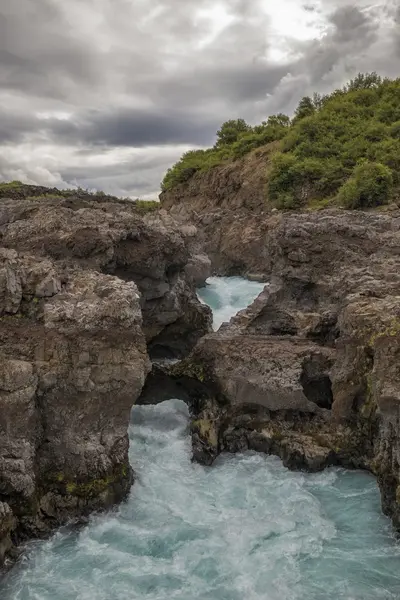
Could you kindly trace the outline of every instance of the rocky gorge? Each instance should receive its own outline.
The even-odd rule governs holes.
[[[214,272],[225,274],[239,274],[269,281],[264,291],[249,308],[240,313],[218,331],[201,339],[189,357],[168,371],[197,408],[193,429],[194,455],[209,465],[222,450],[232,452],[251,449],[279,455],[288,467],[313,471],[332,465],[366,469],[376,475],[381,492],[383,509],[399,527],[400,518],[399,421],[400,391],[399,367],[400,318],[400,212],[395,202],[384,210],[356,211],[337,209],[278,212],[244,191],[265,181],[265,172],[257,168],[257,152],[242,160],[234,173],[225,168],[227,192],[217,193],[214,203],[210,198],[210,175],[195,175],[197,186],[192,181],[162,195],[162,205],[183,222],[194,222],[199,229],[198,240],[212,260]],[[234,210],[228,209],[229,193],[233,195]],[[153,373],[155,387],[159,373]],[[208,191],[203,195],[201,180]]]
[[[221,192],[214,195],[218,174],[197,177],[196,194],[189,194],[187,185],[161,196],[161,209],[140,214],[133,203],[100,196],[42,194],[36,198],[29,189],[0,199],[1,316],[0,327],[0,553],[3,558],[17,543],[46,533],[68,520],[108,507],[126,497],[134,477],[127,458],[129,413],[132,404],[155,404],[170,398],[181,398],[191,407],[193,459],[209,466],[220,453],[251,449],[280,456],[288,468],[316,471],[332,465],[366,469],[376,475],[382,494],[382,506],[397,527],[400,523],[399,367],[400,317],[400,212],[394,204],[389,211],[312,210],[277,212],[246,191],[263,181],[250,155],[237,170],[226,169]],[[267,285],[255,302],[215,332],[211,332],[211,312],[194,293],[211,272],[221,275],[241,275],[265,281]]]

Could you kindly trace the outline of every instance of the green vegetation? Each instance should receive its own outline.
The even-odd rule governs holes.
[[[10,182],[0,182],[0,190],[7,190],[13,188],[17,188],[23,185],[21,181],[15,180],[14,180]]]
[[[150,201],[144,200],[136,199],[133,203],[134,206],[140,214],[157,211],[160,207],[160,202],[156,200],[148,200]]]
[[[300,103],[287,135],[283,141],[281,152],[274,157],[269,180],[269,198],[280,208],[297,208],[319,200],[323,202],[328,198],[348,208],[368,208],[388,203],[400,184],[400,138],[399,134],[400,108],[400,80],[390,81],[373,74],[359,75],[341,90],[337,90],[328,96],[303,99]]]
[[[49,193],[44,193],[46,194],[41,194],[28,196],[27,195],[26,200],[33,200],[37,201],[48,200],[63,200],[67,197],[65,195]]]
[[[212,149],[187,151],[182,157],[172,168],[168,170],[161,185],[163,191],[171,189],[176,185],[187,181],[198,171],[206,171],[225,162],[238,159],[255,149],[266,145],[271,142],[282,139],[285,135],[290,125],[290,119],[285,115],[273,115],[260,125],[253,127],[245,123],[244,119],[230,120],[223,124],[217,134],[217,141]]]
[[[305,207],[320,208],[334,204],[350,208],[369,208],[385,204],[400,196],[400,79],[393,80],[383,79],[374,72],[358,75],[345,86],[326,96],[315,94],[301,99],[292,119],[282,114],[271,116],[259,126],[251,127],[241,119],[225,122],[217,133],[217,140],[213,148],[187,152],[167,173],[162,183],[164,191],[190,179],[197,171],[206,171],[217,165],[240,158],[258,147],[280,140],[276,147],[268,173],[268,201],[282,210]]]
[[[341,187],[338,194],[339,203],[348,208],[365,208],[372,207],[388,203],[391,196],[393,185],[393,178],[391,170],[386,166],[380,163],[364,162],[356,166],[352,175]]]
[[[130,475],[129,468],[125,463],[116,467],[115,471],[101,478],[93,479],[84,482],[71,480],[66,477],[64,473],[60,472],[52,474],[51,473],[49,481],[57,484],[57,487],[62,489],[68,494],[78,496],[84,498],[93,498],[112,488],[115,484],[119,485],[122,481],[127,479]]]
[[[201,382],[207,381],[207,374],[206,370],[205,365],[187,359],[182,361],[171,367],[170,374],[175,378],[187,377],[191,378],[196,379]]]
[[[149,212],[153,212],[159,209],[160,205],[159,200],[153,200],[149,201],[138,199],[134,200],[130,197],[120,198],[111,195],[101,191],[85,189],[80,187],[64,189],[50,188],[35,185],[25,184],[19,181],[13,181],[11,182],[0,182],[0,199],[5,199],[16,198],[29,200],[33,202],[48,201],[90,201],[128,203],[134,206],[139,214],[143,214]]]

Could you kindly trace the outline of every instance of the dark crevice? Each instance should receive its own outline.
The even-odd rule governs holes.
[[[183,358],[183,354],[180,348],[175,348],[170,345],[161,343],[156,341],[148,343],[148,352],[149,356],[152,361],[167,359],[179,359]]]
[[[268,335],[276,336],[287,335],[292,336],[296,335],[298,331],[294,317],[287,312],[273,307],[266,306],[252,322],[248,330],[252,333],[262,333]]]
[[[297,308],[306,311],[312,311],[317,309],[319,297],[316,286],[313,282],[300,280],[302,279],[294,278],[288,278],[285,283],[285,288],[289,290],[291,299],[295,302]]]
[[[179,377],[172,376],[168,371],[168,366],[164,365],[161,363],[153,363],[152,370],[148,376],[141,394],[136,403],[138,405],[156,405],[172,398],[184,401],[189,407],[190,412],[196,414],[201,410],[203,402],[209,397],[210,390],[205,384],[196,379],[185,376]]]
[[[331,410],[333,402],[332,383],[330,378],[326,373],[320,372],[317,365],[311,359],[304,364],[302,373],[300,377],[300,381],[305,395],[308,400],[314,403],[321,408]]]

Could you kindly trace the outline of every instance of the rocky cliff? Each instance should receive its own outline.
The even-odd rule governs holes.
[[[279,222],[279,217],[274,216],[276,212],[268,201],[267,187],[271,156],[275,146],[271,144],[248,154],[239,160],[215,167],[209,171],[196,173],[186,182],[178,185],[160,195],[161,206],[172,216],[182,223],[195,224],[197,228],[196,240],[200,249],[210,257],[214,273],[222,275],[257,275],[262,278],[269,269],[269,256],[266,250],[274,224]]]
[[[276,228],[281,236],[287,212],[278,211],[268,197],[268,183],[275,144],[269,144],[245,155],[242,159],[229,162],[206,171],[198,171],[186,182],[178,184],[160,195],[161,206],[167,210],[169,214],[182,223],[194,224],[197,228],[197,251],[205,251],[211,259],[213,272],[220,275],[240,274],[245,276],[254,275],[266,279],[272,271],[271,261],[276,259],[270,250],[275,241],[274,231]],[[337,209],[335,214],[343,214],[341,229],[357,221],[357,211],[346,211]],[[315,214],[321,216],[321,223],[325,222],[325,215],[335,213],[334,209],[322,210],[324,203],[315,206],[318,210],[305,209],[302,214]],[[399,209],[394,198],[392,204],[381,207],[375,215],[395,213]],[[333,231],[331,240],[328,232],[324,233],[330,245],[337,243],[339,247],[342,231]],[[293,240],[294,252],[301,252],[301,240]],[[375,223],[371,221],[365,224],[366,228],[374,227]],[[293,212],[295,220],[297,212]]]
[[[154,396],[157,381],[169,379],[192,408],[194,457],[209,465],[222,450],[235,451],[249,448],[279,455],[288,467],[318,470],[332,464],[367,469],[376,474],[382,494],[382,505],[396,525],[400,526],[400,432],[399,419],[400,397],[400,212],[383,213],[331,210],[318,212],[260,214],[255,218],[242,212],[244,241],[230,216],[221,216],[219,242],[213,248],[216,266],[226,273],[235,265],[236,256],[242,256],[242,272],[256,269],[271,282],[251,307],[240,313],[217,332],[203,337],[188,358],[166,371],[154,370],[144,389],[144,399]],[[229,242],[237,239],[237,255],[225,251]],[[250,242],[253,235],[256,242],[253,247]],[[205,245],[214,243],[210,236]]]
[[[162,357],[183,357],[201,337],[210,330],[210,310],[198,302],[194,289],[195,282],[207,277],[207,258],[191,256],[188,248],[195,231],[192,227],[179,226],[164,212],[140,215],[133,204],[102,197],[44,194],[32,197],[32,188],[24,192],[2,193],[0,200],[0,561],[16,542],[45,533],[65,521],[111,505],[123,498],[129,491],[133,475],[129,465],[127,429],[131,407],[139,395],[150,367],[149,352]]]
[[[268,173],[270,166],[270,160],[277,147],[277,143],[271,143],[247,154],[242,158],[222,164],[206,171],[199,171],[187,180],[162,193],[160,199],[162,206],[173,214],[184,216],[189,213],[199,214],[219,209],[226,211],[237,211],[241,209],[258,213],[263,211],[267,206],[267,191]]]

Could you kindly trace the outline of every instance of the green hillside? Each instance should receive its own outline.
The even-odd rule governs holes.
[[[259,126],[251,127],[241,119],[224,123],[217,134],[217,142],[213,148],[188,152],[167,172],[162,184],[162,190],[170,190],[176,185],[190,179],[196,172],[210,169],[217,165],[236,160],[256,148],[280,139],[268,175],[268,201],[279,208],[290,209],[310,205],[325,205],[336,204],[351,208],[366,208],[384,204],[400,196],[400,80],[381,79],[376,73],[360,74],[343,88],[325,96],[304,97],[300,102],[292,119],[282,114],[271,116]]]

